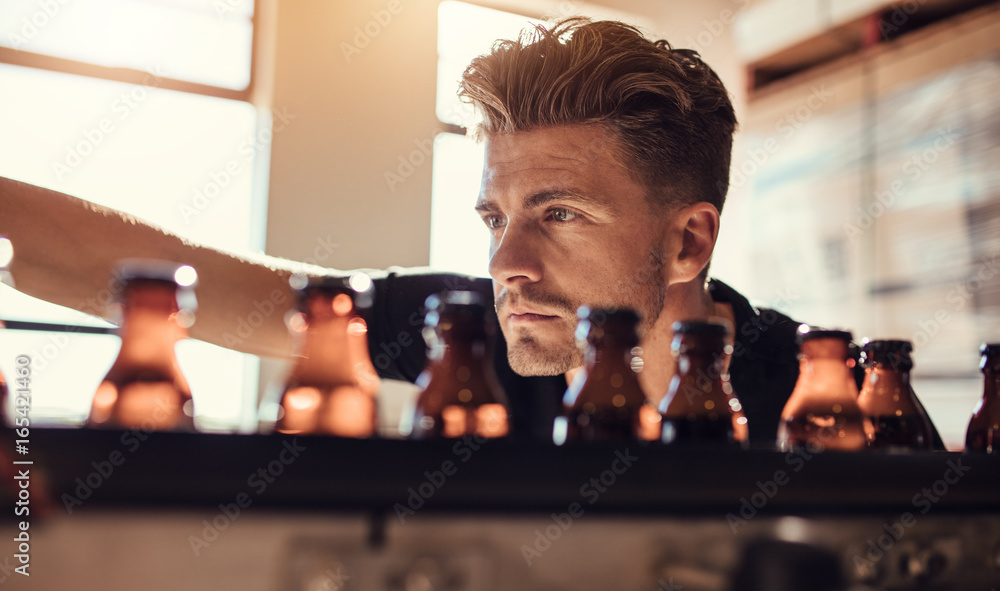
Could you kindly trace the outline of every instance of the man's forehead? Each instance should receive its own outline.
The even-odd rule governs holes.
[[[617,164],[618,156],[621,148],[617,134],[604,125],[596,124],[567,124],[541,127],[528,130],[503,133],[484,133],[486,165],[496,167],[507,165],[534,164],[541,160],[559,165],[560,161],[595,163],[606,161],[610,166],[612,159]]]
[[[573,124],[575,125],[552,126],[519,132],[485,135],[485,158],[481,190],[481,196],[502,191],[525,189],[522,185],[531,185],[531,190],[576,190],[584,193],[609,179],[627,174],[618,157],[618,146],[612,134],[602,126]]]

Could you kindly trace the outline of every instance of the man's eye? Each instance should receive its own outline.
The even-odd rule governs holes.
[[[503,226],[503,220],[501,216],[497,215],[490,215],[483,218],[489,229],[495,229],[499,228]]]
[[[551,218],[555,221],[560,222],[566,222],[574,220],[578,215],[574,213],[565,209],[553,209],[550,213]]]

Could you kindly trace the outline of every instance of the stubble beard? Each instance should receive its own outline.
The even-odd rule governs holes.
[[[568,332],[569,339],[560,337],[558,342],[545,344],[525,330],[518,330],[513,341],[508,340],[508,362],[515,373],[524,376],[550,376],[562,374],[574,367],[582,365],[582,353],[576,346],[571,331]]]
[[[559,295],[523,290],[517,297],[525,302],[545,305],[551,310],[562,310],[569,317],[552,342],[546,342],[536,336],[527,328],[518,328],[512,332],[505,323],[501,328],[507,342],[509,366],[518,374],[524,376],[548,376],[559,375],[583,365],[583,353],[575,342],[575,310],[585,302],[576,303]],[[651,249],[643,266],[609,286],[607,293],[613,295],[610,299],[596,305],[603,308],[627,308],[636,311],[641,318],[638,330],[640,339],[653,327],[663,310],[666,299],[666,288],[662,274],[663,264],[662,257],[655,249]],[[498,302],[498,308],[504,303],[502,297]]]

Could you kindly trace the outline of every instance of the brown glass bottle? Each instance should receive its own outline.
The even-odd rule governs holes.
[[[122,285],[118,302],[121,320],[119,330],[121,345],[118,355],[96,392],[86,426],[100,428],[194,431],[194,404],[188,384],[179,367],[175,353],[175,345],[187,336],[187,330],[193,322],[196,303],[193,290],[197,277],[193,267],[162,261],[134,259],[120,262],[111,285]]]
[[[869,446],[876,449],[894,450],[929,450],[933,448],[933,426],[917,399],[910,382],[910,372],[913,367],[911,342],[903,340],[866,340],[862,343],[861,357],[865,372],[864,382],[858,399],[859,406],[871,422],[873,428],[869,440]]]
[[[576,333],[578,342],[584,343],[584,369],[578,373],[564,394],[562,414],[555,421],[553,439],[556,444],[590,441],[605,441],[624,442],[649,439],[644,429],[644,410],[647,406],[653,415],[658,414],[648,402],[638,380],[638,371],[642,367],[637,330],[639,318],[632,310],[590,308],[582,305],[578,311],[579,322]]]
[[[731,355],[732,347],[726,343],[729,333],[728,328],[720,323],[704,321],[687,321],[673,323],[674,336],[670,347],[677,367],[666,394],[659,404],[662,417],[662,443],[669,444],[721,445],[747,448],[749,443],[747,421],[726,372],[727,356]]]
[[[505,394],[500,386],[491,363],[490,340],[492,336],[492,324],[487,322],[487,309],[482,297],[474,292],[455,291],[430,296],[425,303],[426,310],[424,336],[428,346],[428,366],[415,382],[422,388],[415,403],[410,427],[410,436],[417,439],[446,437],[452,438],[470,435],[492,438],[503,437],[509,432],[509,418]]]
[[[851,451],[865,448],[871,427],[857,403],[858,391],[848,363],[848,345],[852,337],[850,332],[814,329],[803,324],[798,330],[800,368],[798,380],[781,414],[777,437],[777,447],[783,451],[802,448],[813,450],[825,449]]]
[[[1000,455],[1000,343],[982,344],[980,367],[984,376],[984,387],[983,396],[974,411],[967,429],[965,449],[970,452],[976,452]]]
[[[299,339],[299,356],[285,382],[276,406],[276,418],[263,407],[261,414],[266,423],[273,419],[275,431],[290,434],[315,434],[360,438],[373,436],[377,430],[377,401],[378,379],[372,366],[367,347],[367,327],[360,315],[360,310],[370,306],[371,282],[366,275],[356,274],[350,277],[321,277],[308,279],[300,275],[293,276],[290,282],[297,295],[297,313],[290,316],[289,326]]]

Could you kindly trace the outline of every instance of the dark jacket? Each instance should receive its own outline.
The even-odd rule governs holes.
[[[752,447],[769,448],[774,446],[780,414],[797,381],[798,373],[796,334],[799,323],[774,310],[752,307],[747,299],[726,284],[714,279],[709,284],[710,294],[715,301],[731,304],[735,319],[734,349],[730,365],[730,379],[747,418]],[[379,375],[385,378],[414,382],[425,366],[425,344],[422,337],[424,302],[429,295],[448,290],[468,290],[482,293],[487,302],[494,300],[490,279],[451,274],[401,269],[394,269],[376,276],[374,305],[368,316],[370,353]],[[551,442],[552,425],[567,386],[564,376],[526,377],[515,374],[507,362],[506,343],[491,309],[490,314],[497,336],[494,354],[496,373],[508,397],[512,417],[511,437]],[[944,448],[935,434],[939,450]]]

